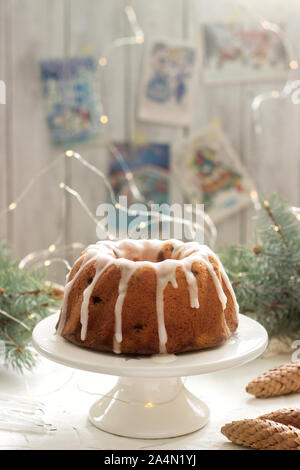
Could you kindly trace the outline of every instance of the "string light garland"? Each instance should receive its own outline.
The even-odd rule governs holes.
[[[106,138],[104,144],[119,163],[131,194],[134,200],[143,203],[148,207],[148,211],[138,211],[134,213],[120,205],[116,199],[113,189],[105,175],[96,167],[88,162],[77,152],[70,148],[63,154],[68,158],[75,158],[83,165],[101,177],[108,190],[115,207],[119,210],[126,211],[128,215],[156,216],[159,221],[165,221],[181,223],[191,228],[192,234],[199,226],[191,221],[153,212],[149,208],[153,201],[146,201],[144,196],[136,185],[134,177],[123,156],[119,150],[112,142],[110,136],[110,119],[102,100],[102,113],[99,120],[104,127]],[[134,9],[131,5],[127,5],[124,10],[133,35],[115,39],[108,46],[98,60],[100,74],[104,73],[112,54],[116,48],[131,45],[142,45],[144,41],[144,33],[138,22]],[[259,113],[261,106],[266,100],[273,99],[277,100],[288,96],[296,86],[295,81],[287,80],[282,90],[272,90],[254,97],[251,106],[254,118],[254,126],[256,133],[260,133],[262,129]],[[259,18],[259,23],[263,29],[276,34],[284,46],[289,59],[289,68],[291,72],[298,69],[299,65],[287,36],[280,26],[265,19]],[[20,203],[36,182],[56,165],[60,159],[60,155],[42,169],[28,184],[19,196],[13,201],[0,213],[0,217],[8,213],[16,210]],[[94,223],[99,224],[99,220],[94,215],[77,191],[64,183],[60,183],[60,187],[74,197]],[[203,217],[205,223],[208,228],[209,239],[211,246],[215,244],[217,232],[215,227],[209,216],[202,211],[193,209],[193,214]],[[61,239],[61,234],[56,242],[50,244],[47,252],[51,255],[43,261],[46,266],[52,255],[56,253],[57,247]],[[250,195],[256,209],[260,207],[256,191],[252,190]],[[100,77],[101,97],[109,95],[103,90],[104,80]],[[140,228],[145,228],[149,223],[141,221]],[[23,259],[32,260],[34,252]],[[69,264],[65,259],[55,258],[66,264]],[[183,193],[182,183],[178,182],[179,187]],[[108,238],[115,239],[113,235],[108,233]],[[50,263],[54,262],[54,257]]]
[[[124,10],[133,33],[133,36],[120,38],[115,39],[106,49],[98,61],[100,71],[107,66],[112,53],[117,48],[129,45],[140,45],[144,43],[144,34],[139,24],[134,10],[131,5],[127,5]],[[130,191],[135,200],[150,204],[152,201],[146,201],[136,185],[133,175],[120,151],[112,144],[109,138],[106,145],[115,158],[119,162]],[[77,158],[80,162],[102,178],[110,193],[111,198],[114,202],[117,209],[124,210],[115,200],[112,190],[106,177],[100,170],[83,159],[80,154],[71,149],[65,151],[65,156],[69,158],[73,157]],[[73,189],[61,182],[60,187],[68,192],[76,198],[89,217],[95,222],[99,223],[84,202],[80,194]],[[10,204],[5,212],[15,210],[18,204],[38,178],[50,169],[46,166],[29,184],[18,198]],[[216,240],[216,229],[212,221],[207,215],[198,210],[193,212],[203,217],[209,228],[211,239],[211,245],[213,246]],[[253,108],[258,109],[263,100],[270,97],[275,98],[279,97],[279,92],[275,91],[261,96],[256,97],[253,102]],[[279,26],[262,19],[260,22],[264,29],[268,29],[280,35],[281,31]],[[183,220],[175,219],[162,214],[158,214],[159,220],[180,222],[188,225],[191,223]],[[100,122],[105,125],[110,123],[108,115],[102,103],[102,113],[100,117]],[[259,205],[256,191],[251,191],[250,195],[255,207],[258,209]],[[297,68],[296,61],[291,58],[290,63],[292,69]],[[138,215],[149,215],[149,212],[139,212]],[[109,125],[105,126],[107,134],[109,134]],[[48,167],[52,167],[57,162],[53,161]],[[103,87],[104,80],[100,79],[100,85]],[[106,96],[105,91],[101,95]],[[54,244],[51,244],[52,250]],[[108,238],[112,238],[111,234]],[[52,252],[50,248],[49,252]]]
[[[115,39],[105,50],[102,57],[100,57],[98,63],[100,68],[106,66],[113,51],[117,48],[124,46],[137,44],[140,45],[144,43],[144,34],[137,21],[136,15],[132,6],[127,5],[124,10],[131,28],[133,32],[133,36],[120,38]],[[65,264],[68,269],[71,269],[68,261],[64,258],[56,258],[48,259],[47,255],[57,253],[57,246],[60,242],[62,237],[62,232],[55,242],[50,244],[49,249],[30,253],[21,260],[19,266],[23,268],[30,263],[34,263],[38,260],[47,267],[54,262],[61,262]],[[36,182],[48,173],[61,159],[61,154],[49,164],[45,166],[32,178],[24,189],[16,199],[9,204],[7,208],[0,212],[0,218],[8,213],[15,210],[29,192]],[[133,175],[126,163],[124,158],[115,146],[110,143],[108,138],[108,146],[115,157],[120,163],[131,192],[135,199],[144,200],[134,181]],[[59,187],[65,190],[75,197],[88,215],[95,223],[99,223],[83,200],[79,193],[63,183],[60,183]],[[67,158],[71,158],[75,155],[84,165],[88,167],[102,178],[105,184],[107,180],[102,172],[82,158],[80,154],[75,153],[73,149],[68,149],[64,154]],[[109,124],[109,118],[105,111],[102,103],[102,112],[100,119],[101,124]],[[64,250],[68,251],[74,247],[78,248],[79,243],[58,247],[60,252]],[[112,234],[108,238],[113,239]],[[100,85],[104,83],[100,80]],[[106,126],[108,133],[108,126]]]
[[[137,21],[136,15],[132,6],[127,5],[124,10],[131,28],[133,32],[133,36],[120,38],[115,39],[105,50],[103,55],[98,62],[100,68],[106,66],[113,51],[117,48],[124,46],[137,44],[140,45],[144,43],[144,34]],[[0,217],[15,210],[34,185],[41,177],[46,175],[61,159],[61,154],[49,164],[44,167],[31,179],[26,187],[16,199],[9,204],[7,208],[0,212]],[[52,254],[57,251],[56,245],[61,241],[62,235],[61,233],[55,243],[51,243],[48,249],[37,253],[33,252],[27,255],[20,263],[20,267],[25,267],[28,263],[33,262],[37,259],[42,258],[44,266],[48,267],[55,261],[63,262],[69,270],[70,267],[67,260],[63,258],[56,258],[48,259],[47,254]],[[107,145],[112,153],[119,162],[126,178],[128,182],[129,188],[134,198],[143,201],[144,199],[136,185],[132,173],[128,167],[124,158],[115,146],[108,140]],[[75,153],[73,149],[67,149],[64,155],[68,158],[76,157],[79,161],[100,176],[110,191],[111,196],[113,196],[106,179],[105,175],[98,169],[83,159],[80,154]],[[80,194],[76,191],[63,183],[60,183],[59,187],[65,190],[75,197],[88,215],[95,223],[99,224],[99,222],[84,202]],[[109,119],[102,102],[102,113],[100,117],[101,124],[109,124]],[[70,245],[63,247],[68,251]],[[109,233],[109,239],[115,238]],[[100,85],[104,83],[100,80]],[[103,91],[102,96],[106,96]],[[105,126],[108,132],[108,126]],[[74,243],[70,246],[74,247]]]
[[[144,34],[139,24],[134,10],[130,4],[124,7],[124,11],[127,17],[128,21],[133,33],[133,36],[127,37],[118,38],[108,45],[108,46],[104,51],[103,55],[99,58],[98,63],[101,68],[107,66],[110,57],[113,51],[117,48],[129,45],[134,45],[138,44],[139,45],[144,43]]]
[[[13,211],[17,208],[20,203],[26,196],[37,181],[38,181],[45,175],[53,168],[57,165],[58,162],[61,158],[61,156],[57,156],[50,164],[48,164],[41,169],[29,182],[25,187],[23,190],[16,199],[16,200],[9,203],[8,207],[0,211],[0,217],[4,216],[5,215],[9,212]]]
[[[274,33],[279,39],[288,57],[287,78],[281,90],[272,90],[256,95],[252,101],[251,106],[253,117],[254,130],[256,134],[261,134],[263,129],[260,120],[260,110],[263,103],[269,100],[285,99],[290,95],[292,91],[299,87],[300,81],[298,80],[292,80],[289,76],[290,73],[299,69],[299,64],[294,49],[285,32],[278,24],[270,22],[257,16],[259,23],[264,30]]]
[[[127,45],[138,44],[143,44],[144,40],[144,34],[137,21],[137,18],[133,6],[127,5],[124,10],[127,16],[130,25],[134,34],[133,36],[115,39],[106,49],[102,58],[100,58],[98,62],[100,66],[107,65],[110,57],[114,49]],[[35,175],[17,198],[17,199],[9,204],[8,208],[0,212],[0,216],[7,214],[7,212],[15,210],[18,205],[36,182],[56,165],[60,158],[60,156],[58,156],[49,164],[44,167]],[[128,167],[124,158],[114,145],[108,142],[107,144],[115,157],[120,163],[126,179],[130,182],[129,186],[134,196],[138,196],[142,198],[134,182],[133,174]],[[103,124],[109,123],[109,119],[107,114],[103,112],[100,117],[100,122]],[[65,156],[70,158],[74,156],[74,150],[69,149],[65,152]],[[103,80],[100,80],[100,85],[103,84]],[[102,102],[102,110],[104,108]],[[105,92],[101,95],[104,96]]]
[[[138,22],[135,11],[131,5],[127,5],[124,9],[129,24],[133,33],[133,36],[118,38],[113,41],[104,51],[103,55],[99,58],[98,62],[100,69],[100,88],[102,97],[108,96],[104,87],[105,82],[101,75],[104,73],[104,69],[107,65],[114,50],[121,47],[133,45],[144,45],[144,33]],[[110,134],[110,121],[102,98],[102,114],[100,117],[100,121],[102,124],[106,124],[105,129],[107,140],[106,146],[120,165],[124,176],[127,182],[129,190],[135,200],[146,202],[135,183],[133,175],[124,158],[121,153],[113,143]]]
[[[203,229],[200,225],[190,220],[172,216],[151,210],[152,211],[134,210],[134,211],[123,206],[117,201],[114,191],[109,181],[103,172],[96,167],[85,160],[79,153],[70,149],[65,152],[65,158],[74,158],[84,166],[101,178],[109,192],[112,201],[116,209],[124,212],[130,216],[144,216],[146,217],[153,216],[158,220],[162,222],[173,222],[182,224],[188,227],[192,235],[195,235],[195,231]],[[51,243],[47,250],[43,250],[39,252],[33,252],[25,256],[20,262],[19,267],[23,268],[30,263],[40,264],[49,267],[52,263],[57,262],[64,263],[68,270],[70,266],[66,259],[57,256],[51,259],[51,254],[65,251],[76,248],[84,248],[84,244],[74,243],[70,245],[65,245],[61,247],[57,247],[55,243]],[[104,225],[97,219],[83,200],[82,196],[77,191],[62,182],[58,186],[67,192],[76,199],[88,216],[96,225],[100,225],[102,229],[111,241],[117,238],[108,231]],[[211,245],[214,245],[217,235],[215,227],[210,218],[202,211],[194,207],[189,207],[192,214],[202,217],[206,223],[209,230]],[[143,229],[151,223],[151,221],[140,223],[139,228]],[[132,176],[132,183],[135,184]]]
[[[79,153],[69,148],[64,154],[67,159],[74,158],[94,173],[101,178],[109,192],[112,201],[116,209],[126,212],[130,216],[143,216],[147,217],[152,216],[156,217],[160,222],[173,222],[182,224],[190,228],[190,233],[195,235],[195,230],[201,230],[202,227],[198,224],[189,220],[172,216],[151,210],[141,211],[143,210],[132,210],[119,204],[113,189],[108,179],[103,172],[83,158]],[[39,252],[32,252],[25,256],[20,262],[19,267],[23,268],[30,263],[38,263],[48,267],[54,262],[61,262],[70,270],[70,265],[65,258],[56,257],[51,260],[51,255],[55,254],[59,251],[68,250],[79,247],[84,248],[84,246],[78,243],[74,243],[70,245],[65,245],[61,247],[57,247],[58,243],[56,242],[50,244],[47,250],[43,250]],[[96,225],[100,224],[103,231],[107,233],[107,237],[111,240],[117,239],[115,236],[107,231],[105,226],[97,219],[83,200],[82,196],[76,191],[61,181],[58,188],[63,189],[75,198],[89,217]],[[207,226],[211,246],[215,244],[217,234],[215,226],[207,214],[194,207],[190,209],[193,215],[202,217]],[[60,154],[51,164],[46,166],[32,179],[25,189],[17,199],[18,203],[25,197],[36,181],[54,167],[62,156]],[[144,228],[150,224],[151,222],[142,222],[139,228]],[[8,212],[14,203],[11,203],[7,209],[0,214],[0,216]],[[129,178],[135,191],[135,184],[133,176]]]
[[[74,242],[66,245],[56,246],[53,248],[54,245],[50,245],[48,249],[43,250],[29,253],[19,262],[19,268],[23,269],[30,266],[32,264],[35,266],[43,266],[48,267],[54,263],[62,263],[68,271],[72,268],[65,256],[72,255],[76,251],[81,252],[85,247],[85,245],[79,242]],[[55,252],[55,257],[52,256]]]
[[[249,18],[254,19],[256,23],[260,25],[263,30],[268,31],[276,35],[288,56],[286,73],[287,77],[281,90],[271,90],[258,94],[252,99],[251,106],[253,121],[253,126],[255,134],[261,134],[263,130],[260,113],[261,107],[263,103],[269,100],[286,99],[295,89],[299,88],[299,93],[296,99],[298,105],[300,102],[300,80],[295,80],[289,75],[299,69],[299,63],[293,46],[283,28],[279,24],[270,21],[254,12],[250,2],[236,5],[234,12],[229,19],[229,22],[240,22],[245,18],[249,24]]]
[[[201,228],[200,225],[187,220],[152,211],[131,211],[125,208],[118,203],[113,189],[105,175],[96,167],[88,162],[77,152],[72,149],[68,149],[64,154],[66,158],[75,158],[82,164],[101,178],[108,190],[112,201],[116,209],[124,211],[129,215],[155,216],[158,220],[162,222],[166,221],[171,222],[181,223],[189,227],[191,234],[195,234],[195,230]],[[129,190],[135,201],[142,202],[149,208],[152,201],[146,201],[136,184],[134,177],[124,158],[119,150],[112,142],[109,136],[110,132],[110,120],[102,101],[102,113],[100,117],[100,123],[105,124],[106,140],[105,144],[114,157],[120,165],[123,173],[128,185]],[[129,45],[142,45],[144,42],[144,34],[139,24],[134,10],[131,5],[127,5],[124,10],[133,33],[133,36],[120,38],[115,39],[106,49],[98,61],[100,72],[107,66],[112,53],[117,48]],[[39,262],[48,268],[54,261],[64,263],[69,270],[70,268],[68,261],[64,258],[57,257],[58,247],[58,241],[50,244],[48,249],[36,253],[32,252],[20,261],[20,267],[24,268],[28,263]],[[28,185],[18,198],[10,204],[3,214],[16,209],[17,206],[25,196],[34,184],[41,176],[46,174],[59,160],[60,156],[50,164],[44,167],[36,177],[32,179]],[[58,186],[67,192],[76,199],[91,220],[96,224],[100,224],[103,230],[107,231],[101,223],[94,215],[84,201],[81,195],[74,189],[62,182]],[[217,235],[216,228],[208,215],[198,209],[194,208],[193,211],[194,215],[203,217],[204,221],[208,228],[208,236],[211,246],[214,246]],[[104,80],[100,79],[100,85],[102,88],[101,96],[107,96],[103,88]],[[71,249],[69,244],[68,246],[59,247],[59,251]],[[145,228],[150,222],[142,222],[139,228]],[[116,239],[112,233],[106,233],[109,239]],[[50,257],[55,253],[55,258]],[[58,239],[60,242],[61,236]]]
[[[90,169],[90,170],[101,178],[109,192],[112,202],[116,209],[124,212],[130,216],[142,216],[146,217],[153,216],[160,222],[173,222],[185,225],[190,229],[191,233],[195,236],[195,230],[201,230],[202,228],[199,224],[183,218],[172,216],[159,212],[151,210],[133,210],[122,205],[118,202],[114,191],[108,179],[103,172],[102,172],[96,167],[85,160],[78,152],[74,152],[73,157],[77,159],[80,163]],[[93,214],[83,200],[79,193],[64,183],[60,183],[60,187],[76,198],[89,217],[96,225],[100,223],[103,230],[107,235],[108,238],[112,240],[116,238],[104,226]],[[198,208],[189,206],[189,208],[192,214],[196,216],[200,216],[206,223],[209,231],[211,244],[214,245],[217,236],[216,229],[210,218],[202,211]],[[144,228],[150,224],[151,219],[149,223],[144,221],[140,223],[140,228]]]

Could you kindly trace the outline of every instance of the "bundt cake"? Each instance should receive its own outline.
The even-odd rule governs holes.
[[[103,241],[89,246],[75,263],[67,278],[62,309],[57,326],[57,332],[67,340],[77,345],[101,351],[112,351],[116,353],[138,354],[177,353],[201,349],[219,345],[228,339],[238,326],[238,307],[233,289],[219,259],[207,246],[194,242],[185,243],[177,240],[162,241],[158,240],[127,240],[113,242]]]

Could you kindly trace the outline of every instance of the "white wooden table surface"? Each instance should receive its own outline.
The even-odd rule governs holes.
[[[179,438],[152,440],[143,440],[118,437],[101,431],[90,424],[87,417],[88,408],[99,396],[99,391],[107,393],[116,378],[97,374],[79,371],[60,366],[43,359],[35,372],[21,377],[0,369],[1,393],[5,393],[36,398],[44,403],[46,422],[50,423],[57,430],[42,434],[6,431],[0,430],[0,449],[103,449],[107,450],[130,449],[194,450],[199,449],[240,449],[228,441],[219,431],[222,425],[233,420],[256,417],[261,414],[285,407],[300,406],[300,394],[264,399],[257,399],[245,393],[245,387],[248,382],[262,372],[291,360],[290,355],[278,355],[270,358],[263,357],[241,367],[212,374],[188,378],[187,384],[191,390],[205,401],[211,409],[211,416],[209,424],[201,430]]]

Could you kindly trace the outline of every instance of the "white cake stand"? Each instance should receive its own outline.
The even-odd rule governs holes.
[[[32,339],[35,349],[41,354],[51,360],[70,367],[110,375],[119,376],[119,380],[113,389],[90,408],[89,419],[97,427],[107,432],[127,437],[142,438],[165,438],[179,436],[198,430],[209,421],[209,408],[185,387],[182,377],[209,373],[241,365],[256,358],[265,350],[268,340],[267,332],[259,323],[241,314],[238,332],[229,339],[223,346],[201,351],[175,355],[133,356],[97,352],[76,346],[55,334],[55,326],[58,320],[58,314],[54,314],[40,322],[34,329]]]

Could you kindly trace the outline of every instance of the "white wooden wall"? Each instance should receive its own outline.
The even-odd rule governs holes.
[[[207,21],[228,21],[239,15],[254,21],[259,14],[271,21],[286,22],[289,38],[299,54],[300,3],[295,0],[263,0],[241,1],[213,0],[89,0],[0,0],[0,79],[5,80],[7,87],[7,105],[0,105],[0,210],[6,207],[22,190],[32,176],[59,154],[59,150],[51,147],[44,112],[38,64],[39,59],[74,56],[88,50],[98,58],[111,40],[131,33],[123,10],[126,4],[132,4],[146,38],[155,35],[196,40],[199,35],[199,23]],[[259,189],[267,195],[274,191],[287,198],[295,205],[300,204],[299,178],[300,174],[299,107],[288,100],[267,101],[262,108],[262,135],[256,136],[253,131],[253,122],[250,105],[254,96],[265,90],[278,89],[279,82],[206,87],[200,77],[195,108],[195,116],[190,129],[144,123],[136,121],[138,83],[140,79],[144,46],[137,45],[116,50],[105,72],[105,86],[109,93],[104,97],[110,119],[113,137],[118,140],[134,138],[137,133],[142,134],[150,141],[170,142],[202,126],[215,117],[219,117]],[[48,247],[62,231],[64,241],[92,242],[96,239],[95,227],[75,201],[58,188],[60,181],[65,181],[80,192],[93,211],[105,198],[105,190],[97,178],[75,162],[62,158],[61,163],[36,185],[15,211],[0,220],[0,238],[6,238],[12,245],[17,257],[23,256],[31,251]],[[245,242],[251,235],[250,210],[246,210],[227,220],[218,227],[218,243]],[[82,146],[80,151],[86,159],[104,171],[107,166],[107,154],[101,146]],[[241,13],[243,5],[247,5],[247,13]]]

